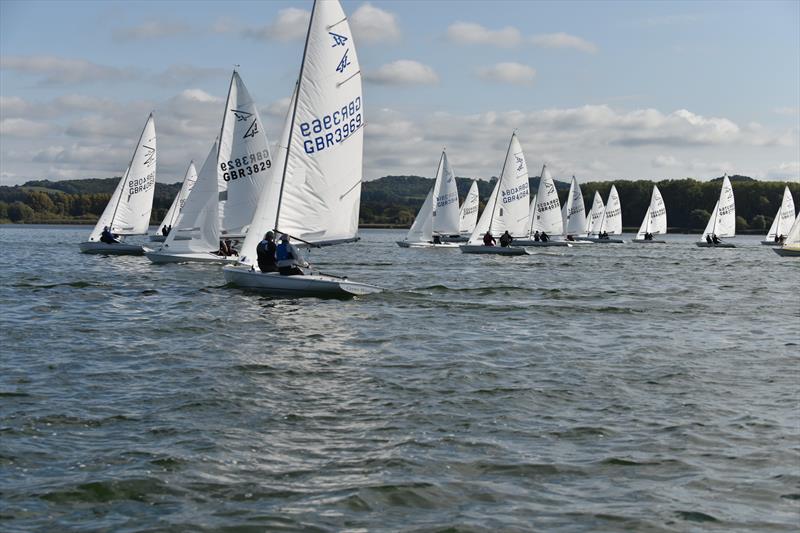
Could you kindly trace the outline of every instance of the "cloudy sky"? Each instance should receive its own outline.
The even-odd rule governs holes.
[[[728,171],[764,179],[800,179],[800,2],[619,2],[349,1],[342,2],[353,27],[363,74],[366,112],[365,177],[370,180],[388,174],[432,175],[444,145],[458,176],[488,177],[499,173],[509,136],[516,127],[532,171],[546,162],[557,179],[576,175],[580,180],[694,177],[707,180]],[[42,178],[108,177],[122,174],[149,111],[155,111],[159,150],[159,182],[179,182],[190,159],[201,162],[218,131],[231,70],[235,64],[259,107],[270,141],[276,140],[298,72],[311,1],[44,2],[3,0],[0,4],[0,180],[6,185]]]

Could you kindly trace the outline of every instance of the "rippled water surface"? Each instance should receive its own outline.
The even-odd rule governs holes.
[[[144,258],[81,255],[76,247],[89,228],[0,227],[0,311],[0,530],[237,530],[666,531],[796,530],[800,521],[800,261],[777,256],[754,237],[739,237],[736,249],[698,249],[688,236],[669,236],[669,245],[601,245],[545,251],[518,258],[463,255],[456,250],[402,250],[393,243],[403,231],[362,231],[362,242],[312,252],[310,259],[320,270],[387,287],[386,293],[348,300],[276,299],[227,287],[217,266],[152,265]]]

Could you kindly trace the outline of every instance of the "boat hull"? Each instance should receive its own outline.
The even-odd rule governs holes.
[[[528,252],[524,248],[511,246],[509,247],[491,246],[477,245],[461,245],[459,247],[462,253],[473,254],[487,254],[511,256],[522,255],[528,255]]]
[[[784,245],[779,248],[773,248],[773,251],[779,255],[787,257],[800,257],[800,245],[792,245],[788,246]]]
[[[458,248],[458,244],[454,242],[444,242],[440,244],[436,244],[431,242],[416,242],[400,241],[396,241],[397,245],[403,248],[438,248],[451,249]]]
[[[656,239],[650,240],[640,239],[634,238],[631,242],[643,244],[666,244],[666,240],[654,240]]]
[[[125,244],[124,242],[120,243],[109,244],[101,242],[89,241],[79,243],[79,246],[81,253],[91,254],[112,255],[143,255],[145,251],[144,247],[140,245]]]
[[[548,241],[544,242],[526,239],[515,239],[513,243],[514,246],[533,247],[571,247],[572,243],[565,241]]]
[[[760,241],[760,244],[768,246],[778,247],[782,246],[782,243],[778,242],[776,242],[773,240],[764,240]]]
[[[223,257],[209,252],[185,253],[168,253],[157,251],[147,251],[145,254],[150,261],[156,264],[181,263],[199,263],[222,264],[231,264],[236,262],[238,258],[234,256],[230,257]]]
[[[626,242],[622,239],[612,238],[606,238],[602,239],[595,237],[581,237],[581,240],[600,244],[621,244]]]
[[[280,296],[306,296],[345,297],[383,292],[382,288],[366,284],[355,282],[342,278],[319,274],[315,274],[299,276],[283,276],[277,273],[262,273],[245,266],[227,266],[222,269],[227,283],[242,288],[256,290]]]
[[[737,247],[734,244],[723,242],[715,244],[716,243],[700,242],[695,242],[696,246],[703,248],[733,248]]]

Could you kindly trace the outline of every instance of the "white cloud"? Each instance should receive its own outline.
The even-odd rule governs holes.
[[[515,84],[528,85],[532,84],[536,75],[536,70],[529,66],[523,64],[512,62],[502,62],[489,67],[485,67],[478,70],[478,76],[486,81]]]
[[[557,33],[542,34],[531,37],[531,41],[534,45],[547,48],[569,48],[592,54],[596,53],[598,49],[596,45],[581,38],[562,32]]]
[[[269,24],[257,27],[249,27],[239,23],[229,17],[218,19],[211,28],[216,33],[241,33],[250,38],[266,41],[288,41],[304,39],[307,33],[311,12],[304,9],[289,7],[279,11],[275,20]]]
[[[431,67],[412,60],[398,60],[382,66],[375,71],[365,75],[365,79],[370,82],[383,85],[416,85],[435,84],[439,82],[439,77]]]
[[[783,180],[789,179],[797,182],[800,177],[800,161],[789,161],[780,163],[769,168],[766,173],[770,179]]]
[[[522,43],[523,40],[520,32],[517,28],[510,26],[505,27],[498,30],[491,30],[477,23],[465,22],[458,21],[450,25],[447,30],[447,38],[454,43],[463,44],[480,44],[491,45],[501,47],[515,47]]]
[[[155,39],[174,36],[187,33],[191,30],[187,25],[178,21],[156,20],[146,21],[139,25],[125,28],[117,28],[112,33],[114,39],[122,41],[131,41],[147,39]]]
[[[0,121],[0,135],[7,137],[20,137],[27,138],[44,136],[52,132],[54,128],[48,123],[30,120],[22,118],[5,118]]]
[[[399,40],[401,36],[401,32],[397,23],[396,16],[392,13],[373,6],[369,3],[365,3],[356,10],[349,19],[354,35],[359,43],[386,42],[395,42]]]
[[[656,168],[660,168],[675,167],[680,165],[680,163],[674,156],[670,155],[659,155],[654,158],[652,162],[652,166]]]
[[[74,59],[55,56],[1,56],[0,61],[0,69],[12,71],[41,77],[40,84],[45,85],[57,85],[104,81],[121,82],[138,78],[142,75],[138,70],[130,68],[120,68],[97,64],[83,59]]]

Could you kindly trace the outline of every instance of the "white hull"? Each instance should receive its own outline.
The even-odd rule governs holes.
[[[773,248],[774,252],[782,256],[791,257],[800,257],[800,245],[791,245],[787,246],[785,245],[778,248]]]
[[[594,243],[607,244],[621,244],[626,242],[623,239],[611,238],[603,238],[603,239],[595,237],[581,237],[581,240],[590,242]]]
[[[703,242],[695,242],[696,246],[700,247],[717,248],[735,248],[734,244],[723,242],[717,244],[713,243]]]
[[[515,239],[512,244],[515,246],[534,247],[571,247],[573,244],[566,241],[546,241],[546,242],[524,239]]]
[[[191,252],[181,253],[171,253],[156,251],[147,251],[145,254],[150,261],[157,264],[176,263],[186,263],[191,262],[200,263],[223,264],[230,264],[235,263],[239,258],[235,256],[229,257],[223,257],[209,252],[189,253]]]
[[[474,254],[483,254],[506,255],[510,256],[519,255],[528,255],[528,252],[524,248],[509,246],[509,247],[474,245],[461,245],[459,247],[463,253]]]
[[[400,241],[396,241],[397,245],[403,248],[446,248],[451,249],[458,248],[458,244],[454,242],[444,242],[440,244],[436,244],[431,242],[416,242]]]
[[[666,240],[648,240],[635,238],[630,242],[645,244],[666,244]]]
[[[318,274],[298,276],[283,276],[277,273],[262,273],[245,266],[227,266],[222,269],[227,282],[242,288],[262,291],[272,294],[284,296],[343,296],[364,295],[383,291],[380,287],[350,281],[345,278],[341,278]]]
[[[127,244],[123,242],[121,243],[109,244],[101,242],[89,241],[79,243],[80,253],[111,255],[143,255],[145,251],[144,247],[140,245]]]

